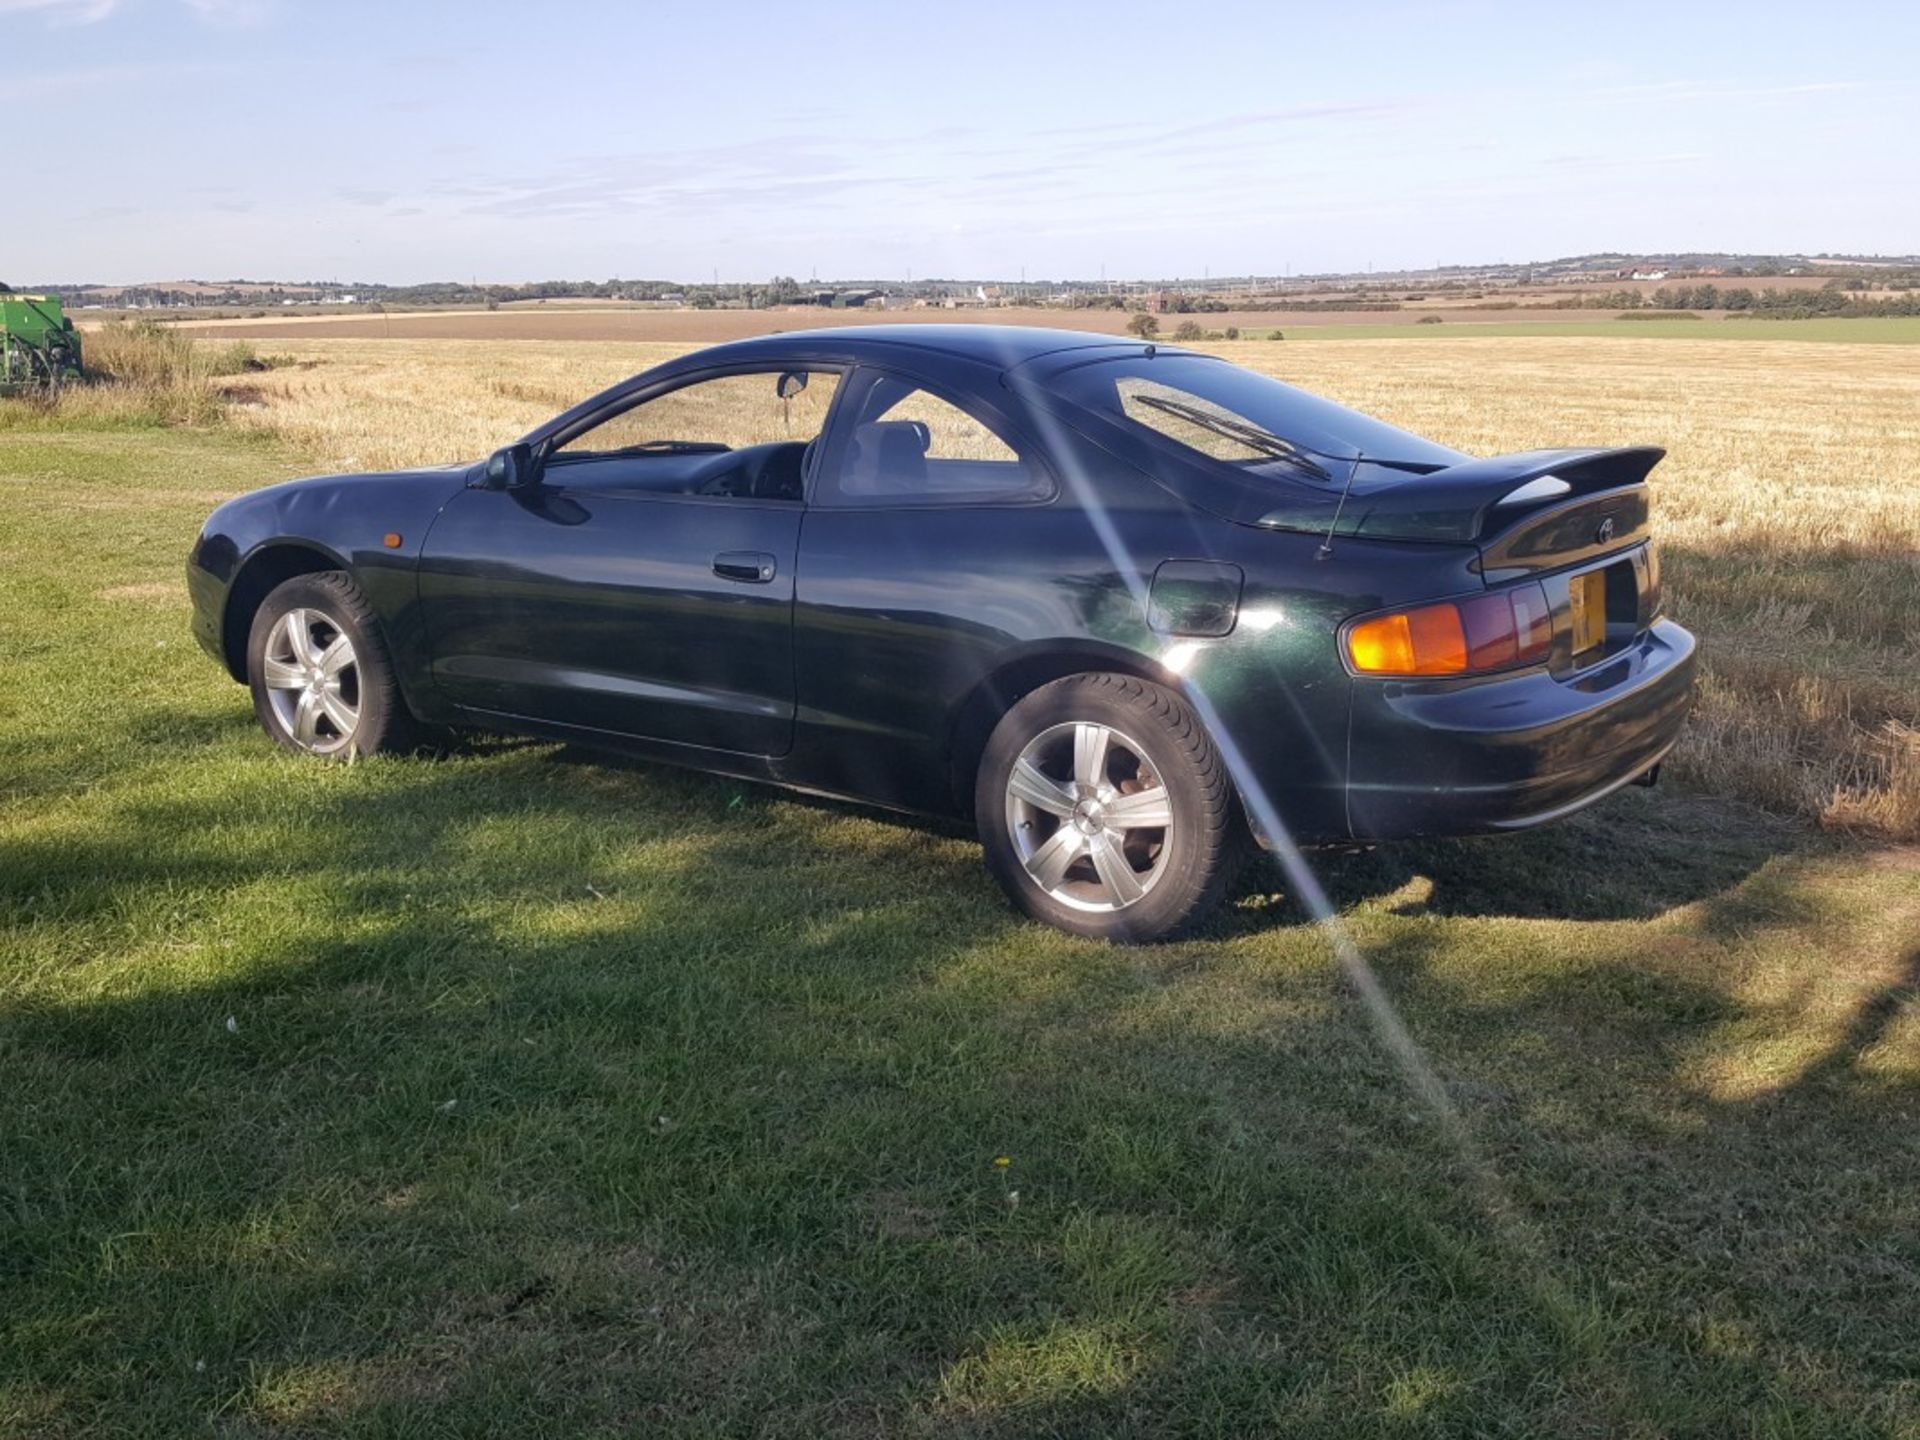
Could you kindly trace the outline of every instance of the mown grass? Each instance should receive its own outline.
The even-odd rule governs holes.
[[[1920,861],[1683,791],[1635,792],[1544,834],[1316,862],[1461,1122],[1456,1130],[1413,1094],[1322,942],[1270,872],[1253,874],[1210,935],[1153,951],[1110,950],[1015,921],[964,839],[749,787],[520,743],[476,742],[452,757],[318,768],[279,755],[256,733],[243,695],[187,639],[180,559],[215,498],[311,466],[313,456],[222,432],[102,430],[0,436],[0,1434],[300,1434],[1909,1436],[1920,1432],[1920,1007]]]

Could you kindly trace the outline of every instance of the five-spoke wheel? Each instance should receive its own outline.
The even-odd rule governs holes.
[[[1164,872],[1173,817],[1170,799],[1139,743],[1109,725],[1085,721],[1051,726],[1028,742],[1014,763],[1007,784],[1006,815],[1013,844],[1028,874],[1041,889],[1062,904],[1089,911],[1116,910],[1141,901]]]
[[[377,618],[366,598],[345,572],[329,571],[295,576],[270,591],[253,618],[247,649],[248,677],[259,722],[276,741],[301,754],[337,760],[417,745],[419,729],[402,704]]]
[[[1009,710],[988,742],[976,786],[976,815],[989,867],[1016,903],[1039,919],[1081,933],[1128,940],[1160,939],[1177,932],[1211,908],[1229,880],[1238,849],[1231,784],[1207,734],[1175,693],[1125,674],[1080,674],[1040,687]]]
[[[302,607],[287,610],[273,624],[266,641],[261,673],[275,717],[297,745],[316,754],[326,755],[350,745],[360,725],[360,671],[352,640],[324,611]]]

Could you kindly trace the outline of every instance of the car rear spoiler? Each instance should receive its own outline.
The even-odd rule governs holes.
[[[1666,452],[1658,447],[1544,449],[1474,460],[1413,474],[1364,461],[1358,463],[1342,504],[1330,498],[1310,508],[1291,504],[1263,515],[1257,523],[1270,528],[1312,530],[1335,536],[1475,544],[1499,535],[1530,514],[1586,496],[1640,485]]]

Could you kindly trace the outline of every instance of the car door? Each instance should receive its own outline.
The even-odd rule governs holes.
[[[939,386],[910,374],[865,364],[848,377],[817,467],[802,542],[795,623],[800,735],[815,784],[918,810],[942,810],[952,800],[948,725],[957,705],[1010,650],[1035,638],[1082,633],[1086,607],[1110,589],[1088,582],[1080,553],[1093,539],[1075,511],[1052,502],[1056,486],[1035,445],[982,393],[998,379],[989,371],[973,386]]]
[[[698,375],[584,421],[541,446],[536,483],[513,490],[466,488],[445,508],[427,537],[419,569],[421,600],[431,638],[433,680],[446,698],[467,711],[742,754],[780,755],[791,745],[794,713],[792,606],[805,467],[838,383],[836,373],[756,370]]]

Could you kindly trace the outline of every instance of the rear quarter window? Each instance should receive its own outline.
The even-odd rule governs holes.
[[[1277,441],[1322,461],[1349,462],[1360,458],[1444,467],[1460,460],[1459,453],[1377,419],[1255,372],[1212,357],[1176,354],[1105,359],[1074,367],[1057,376],[1049,386],[1071,401],[1183,451],[1246,468],[1273,464]]]

